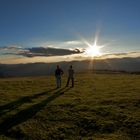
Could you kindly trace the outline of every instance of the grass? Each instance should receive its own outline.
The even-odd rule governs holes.
[[[11,140],[15,139],[28,140],[54,140],[64,140],[62,139],[69,140],[140,140],[140,85],[139,87],[140,79],[140,75],[126,74],[94,74],[89,72],[87,73],[80,73],[76,75],[74,88],[69,87],[65,88],[66,80],[67,80],[65,76],[63,76],[63,87],[59,89],[55,89],[55,80],[53,76],[39,77],[10,78],[0,79],[0,140]]]

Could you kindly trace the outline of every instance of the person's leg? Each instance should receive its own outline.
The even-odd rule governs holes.
[[[71,78],[72,82],[72,87],[74,87],[74,78]]]
[[[69,85],[70,77],[68,77],[66,86],[68,86]]]
[[[59,87],[61,87],[61,77],[59,77]]]
[[[57,75],[56,80],[56,85],[58,89],[59,86],[59,79]]]

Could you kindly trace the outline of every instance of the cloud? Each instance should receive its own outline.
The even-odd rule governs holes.
[[[27,48],[15,45],[5,46],[1,46],[0,49],[0,63],[19,63],[38,62],[55,62],[64,61],[83,60],[90,59],[92,58],[84,54],[85,48],[86,50],[86,45],[81,41],[77,40],[74,40],[70,41],[50,41],[45,43],[41,43],[37,45],[42,47],[37,47]],[[140,51],[134,51],[136,52],[117,53],[106,53],[99,57],[94,58],[96,59],[100,59],[123,58],[129,58],[127,57],[133,58],[140,57]]]
[[[17,55],[17,57],[20,56],[29,57],[46,56],[44,57],[53,56],[62,56],[76,54],[80,54],[85,50],[81,48],[82,44],[80,41],[76,40],[71,40],[73,41],[50,41],[43,43],[43,42],[37,45],[42,47],[37,47],[27,48],[15,45],[6,46],[0,47],[0,54],[3,55]]]
[[[75,48],[82,48],[86,46],[83,44],[84,43],[78,40],[72,40],[70,41],[49,41],[44,43],[44,42],[37,45],[40,46],[44,47],[57,48],[65,48],[69,49],[72,48],[70,49]]]
[[[0,50],[18,50],[23,48],[20,46],[14,45],[10,45],[8,46],[2,46],[1,45]]]
[[[25,51],[25,49],[20,46],[15,45],[11,45],[9,46],[1,46],[0,49],[0,53],[2,56],[9,55],[15,55],[20,53],[21,52]]]
[[[79,49],[76,49],[78,48],[72,50],[68,49],[55,48],[51,48],[47,47],[49,48],[39,47],[35,47],[37,48],[29,48],[25,51],[19,52],[18,55],[22,55],[28,57],[43,56],[61,56],[75,54],[79,54],[83,52]]]
[[[101,58],[106,58],[104,59],[109,58],[121,58],[132,57],[130,58],[140,57],[140,51],[136,52],[132,52],[120,53],[106,54],[105,53],[102,57],[101,55]]]

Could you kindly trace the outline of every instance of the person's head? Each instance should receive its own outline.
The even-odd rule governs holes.
[[[57,69],[59,69],[59,65],[57,65]]]
[[[70,68],[72,68],[72,65],[70,65]]]

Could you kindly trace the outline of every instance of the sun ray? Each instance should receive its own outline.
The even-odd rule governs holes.
[[[105,46],[99,46],[98,47],[97,42],[96,38],[93,44],[88,43],[90,42],[85,41],[85,43],[88,47],[87,49],[86,47],[85,54],[88,56],[94,57],[97,56],[101,56],[101,50],[99,50]]]
[[[92,60],[94,56],[95,59],[95,57],[99,57],[102,56],[102,52],[101,49],[106,46],[102,45],[101,47],[101,45],[97,45],[99,33],[98,31],[95,35],[94,40],[94,42],[92,39],[92,42],[87,41],[85,38],[81,37],[80,37],[82,42],[88,47],[85,48],[84,55],[86,57],[90,57]]]

